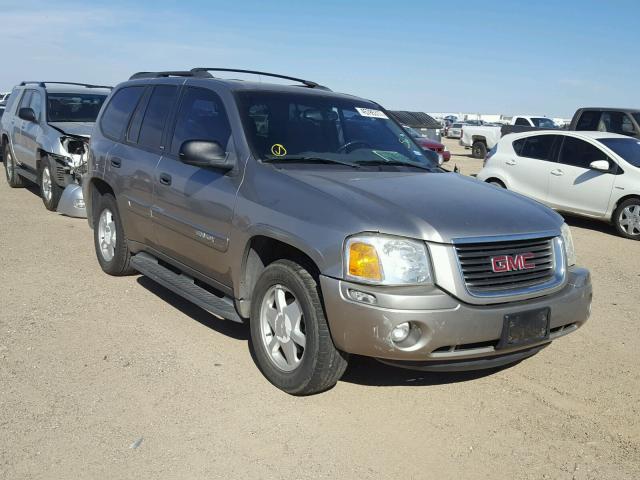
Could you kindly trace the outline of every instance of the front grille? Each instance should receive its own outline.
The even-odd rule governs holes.
[[[489,293],[508,294],[508,292],[541,285],[552,282],[556,274],[554,247],[552,238],[540,238],[534,239],[494,242],[455,245],[463,278],[469,293],[485,294]],[[502,259],[507,256],[514,260],[520,254],[532,254],[526,259],[527,264],[533,265],[533,268],[523,269],[509,269],[497,272],[493,270],[492,258]]]

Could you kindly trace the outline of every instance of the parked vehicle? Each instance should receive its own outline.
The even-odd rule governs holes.
[[[4,107],[4,105],[5,107],[10,96],[10,93],[0,93],[0,106]]]
[[[454,138],[458,139],[461,138],[462,132],[462,130],[465,124],[464,123],[456,122],[451,125],[447,130],[446,137],[449,138]]]
[[[488,151],[492,149],[504,135],[526,131],[546,129],[558,129],[553,120],[543,117],[517,116],[512,118],[510,125],[496,126],[465,126],[460,137],[460,145],[472,148],[472,157],[484,159]]]
[[[7,181],[12,188],[24,187],[26,179],[40,185],[42,199],[46,209],[77,217],[85,217],[85,207],[80,184],[82,175],[86,169],[86,158],[90,133],[98,113],[109,92],[110,87],[62,82],[23,82],[13,90],[5,113],[0,121],[0,133],[2,137],[2,148]]]
[[[640,240],[640,142],[636,139],[605,132],[591,132],[545,131],[512,135],[502,138],[495,149],[488,155],[485,165],[476,178],[531,197],[557,210],[612,222],[620,234],[625,237]]]
[[[579,131],[599,131],[615,133],[633,137],[640,139],[640,110],[636,109],[594,108],[582,108],[577,110],[570,124],[569,129]]]
[[[587,320],[592,297],[589,272],[577,266],[570,231],[559,215],[532,200],[438,168],[379,104],[353,96],[334,93],[314,82],[284,76],[301,87],[212,78],[210,72],[228,69],[195,69],[188,72],[142,73],[117,86],[101,111],[91,139],[87,178],[83,185],[98,262],[107,274],[118,275],[140,272],[219,317],[241,322],[248,320],[256,362],[271,383],[291,394],[309,394],[330,388],[344,373],[350,354],[368,355],[400,367],[441,371],[487,368],[519,361],[539,351],[552,340],[576,330]],[[278,75],[254,71],[264,78]]]
[[[449,161],[451,157],[451,153],[443,144],[430,139],[425,135],[409,126],[403,125],[403,127],[423,150],[429,150],[437,153],[438,157],[438,164]]]

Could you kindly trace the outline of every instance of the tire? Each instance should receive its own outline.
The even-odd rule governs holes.
[[[629,239],[640,240],[640,198],[630,198],[621,203],[616,209],[613,215],[613,223],[619,235]]]
[[[494,180],[488,180],[487,183],[494,186],[499,188],[506,189],[506,187],[501,181],[493,179]]]
[[[473,158],[482,159],[486,158],[487,152],[487,147],[485,143],[481,141],[475,141],[472,146],[472,154]]]
[[[114,276],[122,276],[134,274],[137,272],[130,266],[131,254],[128,247],[116,201],[112,194],[105,194],[98,198],[97,207],[94,211],[94,245],[98,261],[103,271],[108,274]]]
[[[15,162],[8,143],[5,142],[3,152],[3,160],[7,182],[11,188],[22,188],[25,186],[25,182],[24,178],[19,175],[16,171],[15,166],[16,168]]]
[[[259,278],[254,289],[250,320],[251,341],[257,364],[264,375],[273,385],[290,394],[297,395],[307,395],[322,392],[334,386],[344,373],[348,363],[348,355],[338,350],[332,340],[320,296],[318,284],[308,271],[298,264],[289,260],[279,260],[269,265]],[[300,345],[300,333],[304,338],[304,346]],[[280,298],[279,291],[283,292]],[[292,356],[294,361],[290,362]]]
[[[58,185],[54,177],[55,167],[54,163],[49,157],[44,157],[42,163],[39,174],[39,181],[41,197],[45,208],[50,211],[56,211],[61,196],[64,189]]]

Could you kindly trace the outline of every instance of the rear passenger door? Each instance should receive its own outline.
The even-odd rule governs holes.
[[[549,172],[554,168],[556,147],[558,142],[558,136],[553,134],[542,134],[521,138],[512,142],[515,157],[506,159],[506,172],[511,180],[509,187],[513,190],[545,203],[548,201],[549,178]]]
[[[231,286],[229,260],[225,254],[229,245],[229,235],[237,191],[241,179],[239,175],[210,168],[187,165],[179,160],[180,147],[186,140],[205,140],[218,142],[229,155],[236,155],[229,122],[222,100],[216,93],[208,89],[190,86],[184,87],[177,113],[169,149],[158,164],[155,180],[156,189],[153,212],[159,251],[169,256],[226,286]]]
[[[550,172],[549,197],[549,203],[556,209],[592,216],[600,217],[604,216],[607,210],[618,166],[609,158],[605,152],[593,144],[582,139],[564,135],[560,150],[558,165]],[[610,173],[590,169],[589,165],[596,160],[607,160],[611,167]]]

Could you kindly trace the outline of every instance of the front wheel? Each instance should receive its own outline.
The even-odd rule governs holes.
[[[621,203],[616,209],[613,216],[614,224],[619,234],[623,237],[636,240],[640,240],[640,198],[631,198]]]
[[[46,209],[50,211],[56,211],[60,199],[63,191],[63,188],[59,186],[53,176],[54,166],[50,160],[46,156],[43,160],[42,167],[40,173],[40,182],[41,198]]]
[[[347,367],[347,355],[336,348],[332,340],[324,313],[317,283],[307,270],[298,264],[288,260],[279,260],[268,266],[257,281],[252,298],[251,318],[250,322],[251,340],[258,366],[267,379],[277,387],[288,393],[296,395],[309,395],[329,389],[337,383]]]

